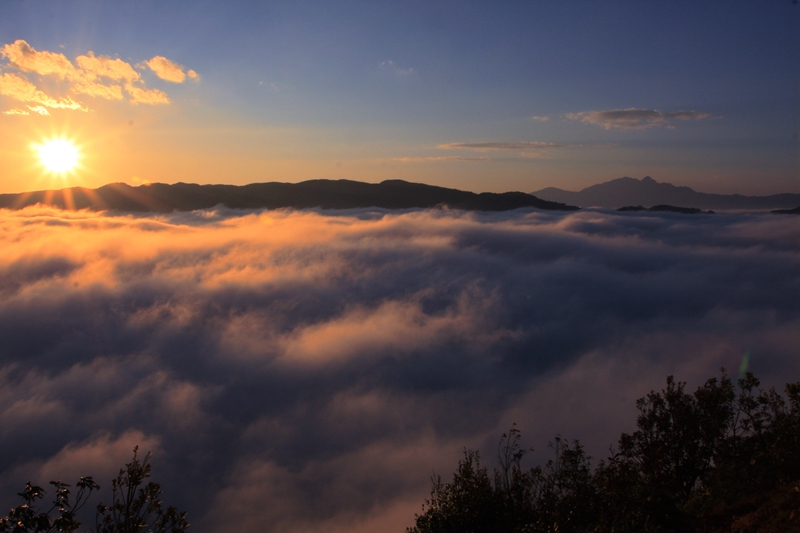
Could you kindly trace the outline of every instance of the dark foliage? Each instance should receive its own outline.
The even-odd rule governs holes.
[[[142,485],[151,474],[150,452],[141,461],[138,457],[138,447],[135,447],[133,458],[112,482],[112,506],[98,504],[96,514],[95,533],[184,533],[189,526],[185,514],[172,507],[164,509],[160,498],[161,489],[159,484],[152,482]],[[21,505],[11,510],[7,516],[0,518],[0,533],[26,533],[75,532],[82,523],[75,518],[79,510],[84,506],[92,492],[100,488],[91,477],[80,478],[76,485],[78,489],[75,500],[71,503],[69,485],[59,481],[49,482],[56,489],[52,507],[44,509],[37,506],[37,500],[43,499],[45,490],[38,486],[27,484],[24,491],[18,494],[24,499]]]
[[[593,468],[580,443],[558,438],[551,445],[555,457],[545,465],[526,470],[520,465],[526,452],[520,445],[520,432],[514,427],[501,438],[497,466],[492,479],[480,464],[478,452],[467,450],[452,481],[444,484],[438,476],[433,479],[433,490],[410,533],[479,532],[513,533],[556,532],[647,532],[800,531],[800,383],[786,385],[785,397],[774,390],[759,390],[759,382],[750,372],[735,385],[724,373],[720,379],[710,379],[692,394],[685,392],[685,384],[668,377],[666,388],[637,400],[637,431],[622,435],[611,456]]]
[[[59,481],[51,481],[55,491],[53,502],[49,509],[44,510],[38,506],[37,501],[43,499],[46,491],[41,487],[27,483],[24,490],[18,495],[22,498],[23,503],[10,511],[6,517],[0,518],[0,532],[16,533],[33,532],[37,533],[62,532],[74,532],[81,524],[76,518],[76,514],[85,504],[90,494],[99,487],[91,477],[81,477],[76,486],[78,490],[74,501],[70,501],[70,485]]]
[[[186,513],[180,513],[174,506],[164,510],[160,499],[161,489],[159,483],[149,482],[143,486],[144,481],[150,477],[151,466],[148,461],[152,456],[149,452],[141,462],[138,458],[138,447],[135,447],[133,458],[112,482],[112,496],[113,502],[110,507],[100,503],[97,508],[96,523],[96,533],[135,533],[139,532],[158,533],[181,533],[187,529]]]

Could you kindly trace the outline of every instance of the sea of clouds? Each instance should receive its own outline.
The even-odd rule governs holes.
[[[109,481],[137,446],[154,452],[154,479],[163,484],[165,502],[187,509],[193,532],[343,532],[404,531],[429,493],[431,471],[450,478],[464,447],[479,448],[491,467],[500,435],[516,422],[528,447],[531,465],[549,458],[547,444],[555,435],[582,440],[593,457],[604,458],[621,432],[635,429],[635,399],[662,386],[670,373],[693,389],[724,367],[736,377],[744,360],[767,387],[800,380],[800,228],[796,217],[752,214],[695,215],[587,210],[569,213],[528,210],[491,214],[442,210],[260,211],[215,210],[147,217],[34,208],[0,214],[0,505],[13,506],[22,484],[94,475],[108,504]]]

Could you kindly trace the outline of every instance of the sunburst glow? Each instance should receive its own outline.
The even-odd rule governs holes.
[[[38,155],[41,163],[48,172],[63,174],[74,170],[77,166],[80,155],[78,150],[72,142],[62,139],[54,139],[45,142],[37,146]]]

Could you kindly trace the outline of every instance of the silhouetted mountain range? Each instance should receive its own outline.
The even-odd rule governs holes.
[[[259,183],[240,186],[231,185],[165,184],[158,183],[134,187],[121,183],[110,184],[94,189],[76,187],[58,190],[40,191],[15,194],[0,194],[0,208],[17,209],[36,204],[44,204],[66,209],[108,209],[139,212],[165,212],[201,209],[222,205],[232,208],[311,208],[342,209],[366,207],[375,207],[391,209],[445,207],[468,210],[501,211],[527,207],[549,210],[576,210],[580,208],[561,203],[542,200],[532,195],[520,192],[492,193],[478,193],[398,180],[389,180],[376,184],[345,180],[312,180],[299,183]]]
[[[701,209],[728,210],[765,210],[794,208],[800,205],[800,194],[787,193],[764,196],[727,195],[702,193],[685,186],[675,186],[669,183],[660,183],[649,177],[639,180],[627,177],[617,179],[588,187],[578,192],[573,192],[551,187],[530,193],[541,199],[586,207],[597,206],[617,209],[624,206],[639,205],[649,207],[662,204],[691,207]]]

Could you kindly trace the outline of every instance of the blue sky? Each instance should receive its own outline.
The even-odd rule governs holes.
[[[759,2],[658,2],[191,2],[6,1],[0,7],[0,44],[25,40],[34,50],[60,53],[72,61],[89,51],[134,65],[160,55],[200,76],[181,85],[167,82],[144,69],[141,83],[169,94],[169,105],[134,105],[75,94],[88,111],[53,110],[48,117],[1,115],[6,149],[0,153],[6,192],[48,184],[11,152],[35,131],[57,131],[84,146],[84,170],[64,179],[65,184],[99,185],[109,181],[182,181],[236,183],[334,178],[374,181],[397,178],[475,190],[534,190],[550,185],[573,190],[621,176],[651,177],[709,192],[763,194],[798,190],[798,91],[800,78],[800,8],[789,0]],[[0,58],[0,72],[16,72],[43,89],[49,76],[17,70],[8,58]],[[19,101],[0,95],[2,111],[12,110]]]

